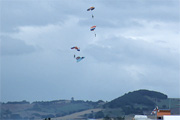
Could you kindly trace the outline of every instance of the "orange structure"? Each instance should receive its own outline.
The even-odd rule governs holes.
[[[163,116],[166,115],[171,115],[171,110],[158,110],[157,113],[157,119],[161,119],[159,120],[163,119]]]

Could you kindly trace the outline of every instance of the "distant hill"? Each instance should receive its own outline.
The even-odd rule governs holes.
[[[1,112],[0,116],[2,120],[9,119],[36,119],[49,118],[60,117],[79,112],[95,108],[98,108],[100,104],[104,102],[102,101],[97,101],[97,102],[78,100],[56,100],[52,101],[41,101],[30,103],[26,101],[14,102],[1,103]]]
[[[138,90],[136,91],[130,92],[123,95],[109,102],[105,102],[101,100],[100,100],[96,102],[91,101],[75,100],[74,99],[70,100],[65,100],[43,101],[38,101],[31,103],[26,101],[14,102],[1,103],[1,109],[0,114],[1,120],[10,119],[32,119],[57,118],[57,120],[61,118],[69,118],[73,119],[73,117],[77,117],[82,118],[88,119],[86,118],[100,118],[109,117],[120,118],[129,115],[139,114],[143,114],[150,115],[151,111],[157,106],[161,109],[167,109],[171,106],[172,114],[180,114],[180,98],[168,98],[168,96],[162,93],[154,91],[144,90]]]
[[[145,111],[153,110],[156,105],[158,101],[165,100],[168,98],[167,95],[164,94],[159,92],[146,90],[139,90],[131,92],[130,92],[109,102],[104,105],[103,107],[106,109],[110,108],[113,109],[121,108],[123,113],[128,114],[133,114],[131,113],[138,114],[143,114],[144,110]]]
[[[155,99],[153,100],[157,99],[155,100],[167,99],[167,95],[163,94],[159,92],[152,91],[146,90],[137,90],[139,91],[130,92],[120,97],[119,97],[104,105],[104,107],[115,108],[123,107],[128,106],[140,105],[147,106],[155,106],[156,102],[152,100]]]

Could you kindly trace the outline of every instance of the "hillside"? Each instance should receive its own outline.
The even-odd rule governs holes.
[[[169,98],[164,94],[159,92],[146,90],[138,90],[136,91],[130,92],[123,95],[111,101],[106,103],[101,100],[100,100],[96,102],[91,101],[75,100],[65,100],[43,101],[39,101],[33,102],[31,103],[26,101],[14,102],[1,103],[1,119],[35,119],[54,118],[57,120],[67,118],[73,119],[73,117],[76,118],[96,118],[113,117],[117,117],[122,118],[125,116],[137,114],[145,114],[150,115],[151,111],[157,106],[161,109],[167,109],[171,106],[172,114],[180,114],[180,110],[179,108],[180,102],[180,98]]]
[[[81,119],[86,118],[85,115],[89,114],[93,113],[91,112],[98,113],[100,111],[102,111],[102,109],[98,108],[94,109],[90,109],[79,112],[78,112],[68,115],[60,117],[57,117],[51,120],[58,120],[56,119],[63,120],[68,120],[77,119]]]
[[[153,91],[143,90],[137,90],[139,91],[130,92],[120,97],[115,99],[108,103],[103,106],[106,107],[112,108],[127,107],[131,107],[132,109],[132,106],[139,105],[145,106],[151,108],[149,109],[153,109],[150,107],[154,107],[156,105],[155,100],[160,100],[167,99],[167,95],[165,95],[161,93]]]
[[[31,103],[25,101],[17,102],[12,102],[2,103],[1,106],[1,118],[4,119],[36,119],[49,118],[60,117],[64,116],[78,112],[94,108],[96,108],[100,105],[99,104],[103,103],[103,101],[91,102],[93,101],[88,101],[76,100],[78,101],[72,100],[56,100],[54,101],[48,101],[44,102],[44,101],[39,102],[35,102]]]
[[[168,109],[169,107],[169,101],[172,100],[168,98],[167,95],[164,94],[159,92],[146,90],[139,90],[131,92],[130,92],[109,102],[102,106],[107,110],[104,111],[107,111],[111,109],[111,111],[119,111],[119,113],[121,113],[125,115],[132,114],[146,114],[151,113],[152,110],[157,106],[162,109]],[[176,107],[176,106],[178,103],[178,101],[174,101],[175,104],[171,103],[173,105],[170,107]]]

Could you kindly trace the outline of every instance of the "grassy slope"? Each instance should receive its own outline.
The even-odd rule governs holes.
[[[85,114],[90,114],[93,110],[93,112],[97,112],[103,110],[99,108],[95,109],[83,110],[85,111],[75,113],[61,117],[57,117],[52,119],[53,120],[58,120],[56,119],[61,120],[75,119],[79,118],[79,119]]]
[[[23,118],[27,117],[30,118],[34,117],[35,118],[41,118],[42,116],[46,116],[51,115],[56,116],[57,114],[60,115],[64,115],[89,109],[93,107],[92,105],[82,102],[64,102],[65,103],[61,103],[45,104],[13,104],[3,104],[2,103],[1,108],[3,112],[4,116],[9,116],[9,117],[13,115],[11,114],[18,114]],[[5,115],[6,111],[10,111],[9,114],[7,114]]]

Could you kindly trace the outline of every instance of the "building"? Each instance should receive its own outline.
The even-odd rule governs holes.
[[[171,115],[171,110],[167,109],[161,109],[157,111],[157,119],[159,120],[163,120],[163,116],[166,115]]]
[[[163,115],[163,120],[180,120],[180,115],[165,115],[164,117]]]

